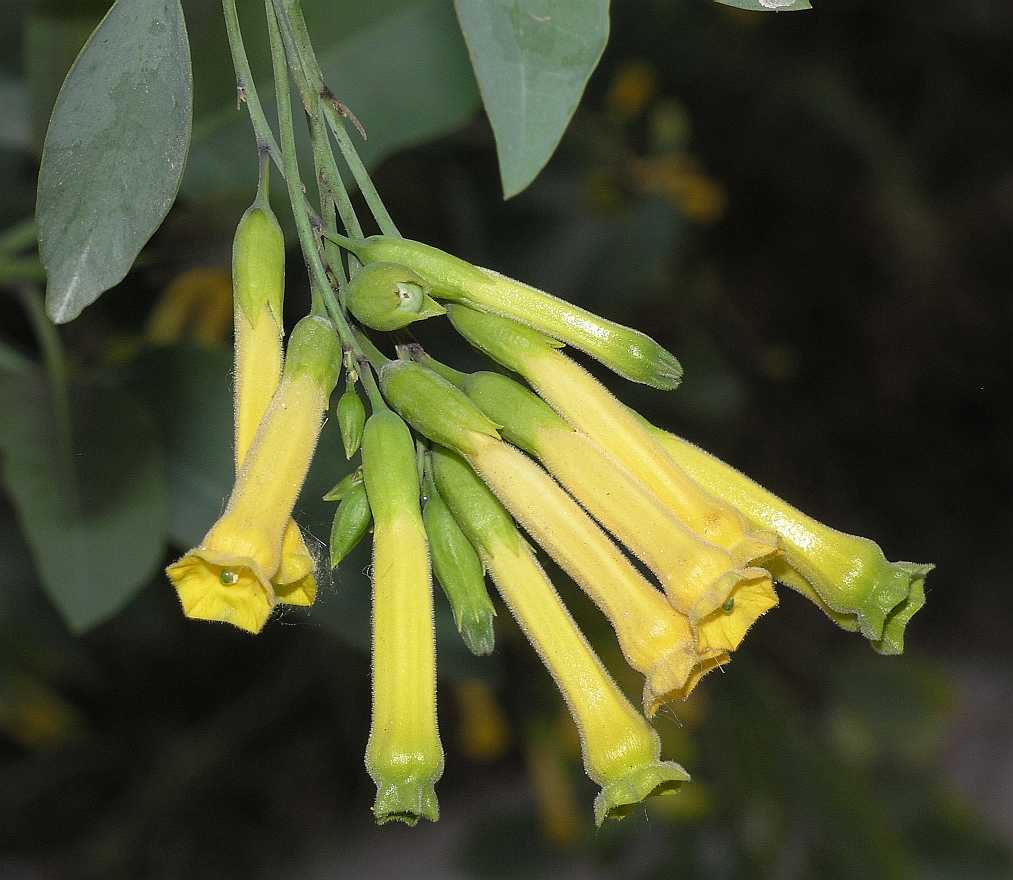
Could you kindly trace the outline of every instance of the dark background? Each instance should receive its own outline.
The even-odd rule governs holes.
[[[10,505],[0,493],[0,872],[3,878],[247,877],[1000,878],[1013,876],[1013,673],[1010,666],[1011,577],[1010,288],[1013,270],[1013,6],[1003,0],[937,4],[912,0],[824,2],[816,13],[760,16],[687,0],[614,4],[612,40],[560,150],[530,191],[502,202],[491,133],[481,117],[448,138],[396,155],[378,168],[377,181],[402,230],[644,329],[681,356],[687,379],[674,395],[609,383],[644,415],[697,441],[831,526],[875,538],[890,558],[935,562],[926,607],[909,626],[905,656],[884,659],[787,590],[780,608],[761,620],[724,674],[711,675],[691,701],[658,721],[668,752],[695,776],[683,792],[596,833],[574,738],[550,681],[504,613],[497,619],[498,650],[492,661],[469,658],[441,613],[441,728],[447,755],[438,826],[373,828],[372,787],[362,765],[369,708],[367,556],[362,552],[339,569],[311,615],[288,614],[257,638],[183,620],[168,585],[158,578],[120,614],[82,637],[70,636],[39,590]],[[193,266],[227,267],[234,205],[211,211],[182,203],[153,243],[146,263],[62,334],[70,357],[84,369],[132,370],[156,388],[165,353],[139,350],[147,315],[173,277]],[[5,223],[30,211],[36,162],[0,152]],[[333,433],[326,436],[300,519],[325,541],[328,510],[312,500],[341,474]],[[621,682],[635,692],[601,618],[571,590],[566,596]],[[459,367],[478,361],[435,320],[418,329],[419,340]],[[13,298],[0,298],[3,335],[31,353],[32,335]],[[305,307],[304,278],[292,253],[288,302],[293,318]],[[228,367],[228,355],[184,336],[186,357]],[[228,408],[209,406],[208,431],[228,439]],[[228,401],[225,375],[207,398]]]

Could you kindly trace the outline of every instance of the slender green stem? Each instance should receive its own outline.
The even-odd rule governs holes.
[[[368,336],[361,329],[357,328],[354,331],[357,341],[363,353],[376,370],[391,360],[379,350]]]
[[[372,371],[370,368],[370,363],[367,359],[363,358],[359,361],[360,366],[359,371],[362,384],[370,401],[371,408],[375,412],[388,409],[388,408],[377,385]]]
[[[42,282],[46,280],[46,272],[41,262],[36,257],[12,258],[4,258],[0,255],[0,283],[11,282]]]
[[[56,425],[56,437],[61,465],[69,469],[72,462],[72,417],[68,390],[66,361],[61,340],[55,326],[46,315],[42,296],[33,286],[27,285],[19,288],[18,295],[30,322],[45,364]],[[63,474],[67,492],[75,492],[75,483],[69,474]]]
[[[235,0],[223,0],[223,11],[232,58],[237,80],[237,87],[240,97],[246,104],[257,141],[267,149],[280,172],[284,175],[285,171],[279,147],[269,124],[258,95],[242,36]]]
[[[348,192],[340,175],[323,118],[319,96],[311,89],[306,69],[296,50],[290,26],[279,4],[275,2],[274,7],[291,72],[294,76],[308,122],[321,212],[322,230],[337,233],[336,211],[346,229],[361,230]],[[323,240],[325,260],[342,286],[347,279],[345,274],[340,252],[330,241]],[[357,263],[349,268],[358,268]]]
[[[0,339],[0,371],[23,373],[28,372],[33,366],[32,360],[24,355],[12,346]]]
[[[400,233],[385,206],[347,131],[337,102],[325,81],[314,52],[299,0],[276,0],[290,27],[290,32],[311,88],[320,96],[325,118],[338,146],[380,229],[386,235],[400,238]],[[361,230],[357,233],[349,227],[348,232],[361,238]]]
[[[29,217],[5,229],[0,235],[0,254],[12,254],[28,248],[34,246],[37,240],[37,227],[34,218]]]
[[[283,43],[272,0],[265,0],[274,76],[277,94],[278,119],[282,154],[286,171],[285,176],[300,244],[310,277],[314,295],[320,297],[335,326],[344,346],[352,350],[361,360],[362,354],[352,330],[332,289],[311,225],[309,215],[305,209],[305,195],[299,172],[287,65]]]

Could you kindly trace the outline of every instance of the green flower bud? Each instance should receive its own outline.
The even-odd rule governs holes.
[[[300,374],[307,374],[313,377],[322,389],[329,395],[337,383],[342,361],[342,348],[334,327],[328,319],[319,316],[311,315],[300,320],[292,330],[286,351],[284,375],[294,377]]]
[[[321,498],[325,501],[341,501],[351,489],[363,483],[362,468],[358,468],[344,477]]]
[[[450,603],[459,632],[470,651],[477,656],[492,654],[494,647],[493,619],[496,613],[486,589],[484,568],[475,550],[440,495],[429,474],[425,487],[426,501],[423,510],[423,518],[429,543],[433,569]]]
[[[233,246],[233,283],[235,300],[251,325],[255,325],[264,307],[269,306],[276,322],[281,323],[284,286],[285,245],[282,230],[266,199],[259,198],[244,214],[237,228]]]
[[[346,289],[346,300],[348,308],[361,323],[376,330],[391,331],[402,328],[414,322],[444,314],[444,308],[429,296],[430,287],[424,280],[411,270],[391,262],[378,262],[363,267],[349,283]]]
[[[372,517],[365,487],[362,482],[357,482],[345,495],[338,507],[333,521],[329,544],[331,568],[336,568],[361,541],[367,533],[372,522]]]
[[[477,435],[500,438],[495,426],[468,398],[461,390],[432,371],[411,361],[397,360],[387,362],[379,371],[380,386],[388,402],[419,432],[434,442],[467,453],[474,451]]]
[[[353,387],[348,387],[339,400],[336,410],[342,442],[347,459],[351,459],[359,448],[366,419],[366,410],[363,402]]]
[[[365,263],[392,262],[411,268],[432,287],[433,295],[441,299],[472,303],[481,308],[520,322],[587,353],[625,378],[666,390],[676,388],[682,379],[682,368],[675,357],[647,335],[603,318],[556,297],[487,269],[480,268],[431,246],[405,239],[375,236],[363,240],[347,241],[345,245]]]

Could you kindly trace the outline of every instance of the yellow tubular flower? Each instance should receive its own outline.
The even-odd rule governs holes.
[[[844,629],[859,629],[878,652],[886,654],[902,654],[905,625],[924,603],[924,580],[934,566],[908,562],[889,562],[878,545],[866,538],[845,534],[814,520],[725,463],[687,441],[659,429],[652,429],[671,456],[704,487],[734,505],[758,527],[776,531],[784,549],[784,563],[773,569],[779,580],[813,600]]]
[[[420,508],[420,492],[414,441],[405,423],[393,411],[379,410],[367,420],[362,440],[363,474],[374,522],[373,549],[373,645],[372,718],[365,759],[366,767],[378,790],[373,810],[378,823],[401,821],[413,826],[422,817],[436,822],[440,813],[434,786],[443,773],[444,755],[438,731],[436,705],[436,659],[432,583],[427,541]]]
[[[637,413],[622,404],[588,372],[557,350],[557,344],[510,320],[458,305],[449,305],[448,315],[457,330],[470,342],[507,367],[521,374],[546,402],[571,425],[588,436],[605,454],[623,465],[668,507],[686,526],[706,540],[728,550],[737,568],[765,558],[778,551],[775,535],[753,529],[735,509],[706,492],[675,463]]]
[[[300,322],[293,331],[284,375],[237,477],[226,510],[199,545],[166,570],[188,617],[227,622],[253,633],[261,631],[277,599],[271,581],[279,569],[284,535],[313,454],[340,362],[340,346],[329,321],[311,316]]]
[[[701,674],[728,660],[722,647],[699,648],[688,619],[674,610],[659,591],[651,585],[589,516],[534,462],[506,443],[489,438],[467,459],[501,502],[553,559],[564,569],[606,615],[613,627],[622,650],[630,665],[645,675],[644,705],[652,716],[662,703],[687,696]]]
[[[233,260],[235,378],[234,391],[235,466],[238,473],[281,379],[283,361],[282,342],[282,303],[284,291],[284,241],[280,227],[269,206],[263,185],[256,201],[241,219],[234,241]],[[277,600],[282,603],[307,606],[312,604],[316,597],[315,562],[296,523],[292,519],[287,526],[283,542],[281,562],[273,584]]]
[[[673,793],[690,777],[677,763],[660,761],[660,743],[657,733],[624,697],[575,624],[527,542],[517,532],[505,510],[463,461],[447,450],[433,450],[436,484],[473,543],[478,547],[489,572],[502,597],[559,687],[579,731],[586,773],[603,788],[594,801],[595,820],[600,826],[607,817],[620,818],[648,796]]]
[[[735,569],[728,552],[699,538],[683,526],[625,467],[610,458],[585,435],[573,429],[534,393],[508,377],[496,373],[482,372],[454,376],[460,386],[488,417],[498,424],[504,438],[537,458],[593,516],[657,575],[673,607],[699,625],[699,646],[705,651],[731,651],[738,647],[750,625],[777,602],[769,573],[760,568]]]

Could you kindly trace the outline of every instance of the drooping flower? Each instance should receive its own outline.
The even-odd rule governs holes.
[[[234,432],[235,466],[237,475],[281,380],[283,364],[282,346],[285,248],[283,234],[266,198],[263,180],[257,199],[240,220],[234,241],[233,256],[234,328]],[[315,562],[296,523],[292,519],[286,527],[283,542],[281,564],[272,579],[277,601],[289,604],[307,606],[314,602],[316,595]]]
[[[837,623],[847,629],[859,629],[878,651],[887,654],[902,653],[905,626],[924,603],[924,580],[934,565],[908,562],[888,562],[879,546],[869,539],[840,532],[799,511],[729,465],[676,435],[654,428],[657,437],[671,457],[702,486],[735,506],[758,527],[777,532],[783,548],[785,566],[774,570],[783,582],[817,602]]]
[[[440,811],[434,785],[443,773],[444,755],[439,735],[436,710],[436,664],[433,595],[426,535],[421,513],[415,446],[408,428],[396,413],[376,409],[367,421],[362,440],[363,476],[374,521],[373,560],[372,718],[365,759],[367,770],[378,788],[373,810],[378,823],[401,821],[414,826],[421,817],[436,822]]]
[[[313,315],[300,321],[291,334],[283,377],[241,467],[224,513],[199,544],[166,570],[188,617],[227,622],[253,633],[261,631],[277,599],[272,582],[281,566],[283,542],[293,507],[308,470],[340,364],[340,348],[331,323]]]

